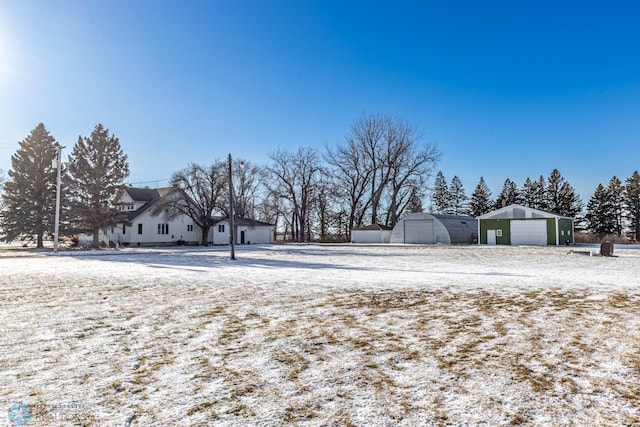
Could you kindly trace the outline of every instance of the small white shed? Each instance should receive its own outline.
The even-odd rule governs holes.
[[[354,228],[351,232],[351,243],[389,243],[392,230],[391,228],[380,224],[373,224],[367,226]]]

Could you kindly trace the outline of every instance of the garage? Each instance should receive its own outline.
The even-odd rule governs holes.
[[[422,219],[420,220],[408,220],[404,221],[405,233],[405,243],[416,244],[431,244],[436,243],[434,232],[434,223],[433,219]]]
[[[357,243],[373,244],[384,243],[389,243],[391,233],[392,229],[381,224],[374,224],[363,227],[357,227],[351,230],[351,243]]]
[[[511,221],[511,245],[536,245],[543,246],[547,245],[548,238],[547,237],[547,221],[543,219],[537,220],[517,220]]]
[[[549,245],[572,244],[574,240],[574,219],[553,213],[521,205],[513,204],[482,215],[478,217],[478,235],[480,244],[495,245],[533,245],[540,246]]]

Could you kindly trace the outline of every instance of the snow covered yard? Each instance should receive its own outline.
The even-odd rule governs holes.
[[[25,425],[81,424],[86,425],[339,425],[632,425],[640,421],[640,249],[618,249],[614,259],[567,254],[566,248],[499,247],[274,245],[237,248],[238,261],[230,262],[226,249],[159,249],[65,253],[59,256],[0,250],[0,406],[11,414],[11,404],[24,403],[30,417]]]

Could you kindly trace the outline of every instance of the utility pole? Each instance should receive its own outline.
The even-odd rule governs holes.
[[[230,206],[229,210],[230,230],[230,260],[236,260],[234,242],[235,238],[234,233],[235,226],[234,221],[234,199],[232,177],[232,157],[229,153],[228,160],[228,168],[229,190],[229,202]]]
[[[56,197],[55,213],[54,234],[54,253],[58,253],[59,237],[60,208],[61,200],[61,152],[64,147],[57,145],[57,152],[55,161],[57,170]]]

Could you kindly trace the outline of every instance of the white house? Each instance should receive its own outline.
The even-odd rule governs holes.
[[[127,213],[128,224],[120,224],[108,230],[106,237],[108,241],[122,245],[137,246],[146,246],[169,245],[175,244],[179,241],[191,244],[196,244],[200,242],[201,234],[200,227],[194,224],[193,220],[185,216],[169,221],[161,214],[153,216],[151,207],[171,192],[174,188],[168,187],[153,189],[145,188],[125,187],[118,195],[115,202],[117,209]]]
[[[185,215],[172,220],[167,220],[163,214],[153,215],[153,206],[174,191],[173,187],[167,187],[155,189],[128,187],[124,187],[117,196],[114,203],[117,209],[126,213],[127,221],[100,233],[100,240],[106,244],[117,244],[123,246],[155,246],[183,244],[196,245],[201,242],[201,229],[192,219]],[[237,233],[235,244],[274,243],[274,225],[246,218],[236,218],[234,222]],[[208,243],[218,245],[229,245],[229,219],[222,218],[215,221],[209,232]],[[91,235],[79,235],[79,245],[91,245]]]
[[[234,223],[236,230],[236,235],[234,241],[237,244],[261,244],[274,242],[274,236],[275,226],[267,223],[245,218],[235,218]],[[209,234],[209,241],[214,245],[225,245],[229,244],[229,222],[228,218],[224,218],[217,220],[211,228]]]

